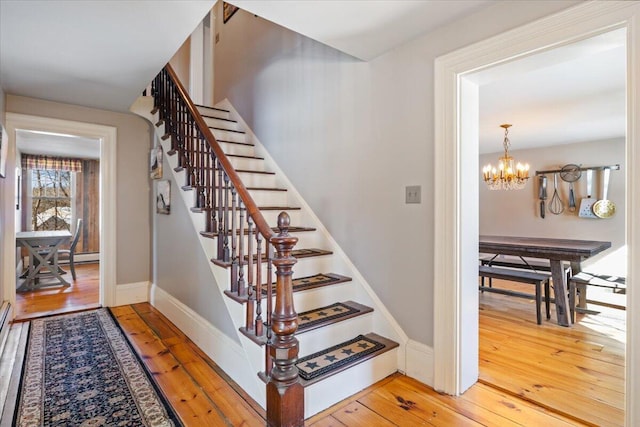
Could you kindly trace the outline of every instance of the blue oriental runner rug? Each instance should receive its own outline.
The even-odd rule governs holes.
[[[181,426],[180,421],[165,400],[107,309],[91,311],[34,320],[31,323],[14,424],[19,427],[60,426]]]

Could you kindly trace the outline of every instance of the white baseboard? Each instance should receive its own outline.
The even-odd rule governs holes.
[[[259,380],[256,372],[251,372],[248,368],[251,364],[248,359],[242,345],[230,338],[197,313],[164,290],[152,283],[150,294],[150,303],[172,322],[227,374],[246,392],[264,408],[266,408],[266,389],[264,383]]]
[[[116,295],[115,300],[115,306],[134,304],[149,301],[149,288],[150,284],[147,280],[142,282],[138,282],[126,284],[119,284],[115,286],[115,291]]]
[[[421,343],[411,340],[409,340],[406,347],[406,375],[415,379],[429,386],[433,387],[433,380],[434,374],[433,369],[434,363],[433,348]]]

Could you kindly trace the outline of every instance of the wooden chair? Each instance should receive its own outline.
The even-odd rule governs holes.
[[[68,260],[71,272],[72,277],[75,282],[76,278],[76,274],[75,270],[74,259],[75,249],[79,240],[80,235],[82,231],[82,221],[81,217],[77,222],[75,233],[72,238],[72,242],[69,249],[58,249],[57,254],[58,261],[63,260]],[[41,251],[41,255],[47,252],[45,251]]]

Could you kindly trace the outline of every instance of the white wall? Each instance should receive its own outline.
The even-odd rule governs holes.
[[[564,145],[539,149],[510,151],[516,161],[528,162],[531,166],[532,176],[524,190],[515,191],[490,191],[481,180],[479,189],[480,199],[480,234],[517,235],[600,240],[612,241],[611,249],[585,261],[584,266],[593,266],[605,258],[608,265],[612,269],[611,274],[619,274],[615,263],[623,253],[618,250],[625,247],[625,139],[617,139]],[[608,219],[591,219],[578,217],[578,211],[570,212],[568,208],[569,185],[558,176],[559,193],[565,206],[564,212],[559,215],[552,214],[547,210],[545,218],[541,218],[539,214],[538,183],[534,175],[536,170],[550,170],[559,169],[564,165],[571,163],[591,166],[620,164],[620,171],[611,171],[608,198],[616,204],[616,216]],[[574,185],[574,191],[578,208],[582,197],[586,197],[586,171]],[[594,172],[593,197],[600,199],[602,195],[602,171]],[[480,155],[479,167],[488,163],[497,164],[497,159],[502,153]],[[553,175],[547,175],[547,207],[553,195]],[[512,140],[512,146],[517,146],[517,140]]]
[[[433,246],[433,161],[433,61],[438,56],[570,6],[577,2],[555,2],[507,1],[406,44],[368,63],[358,60],[240,10],[224,25],[220,19],[215,23],[221,37],[216,49],[215,98],[230,100],[365,277],[411,339],[433,345],[433,254],[438,249]],[[404,187],[408,185],[422,185],[421,205],[404,205]]]

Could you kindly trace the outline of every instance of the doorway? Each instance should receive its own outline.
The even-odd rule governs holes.
[[[18,114],[7,112],[7,129],[9,137],[9,160],[16,159],[16,131],[23,131],[49,133],[53,133],[61,135],[75,135],[99,141],[100,173],[100,203],[99,214],[100,246],[99,293],[98,304],[104,306],[112,306],[115,302],[115,213],[115,194],[116,128],[112,127],[79,122]],[[2,261],[4,294],[14,308],[16,305],[16,285],[17,261],[15,257],[7,256]],[[6,228],[3,245],[7,254],[16,253],[16,229],[17,222],[15,216],[7,216]],[[10,190],[9,195],[5,200],[5,212],[15,212],[16,188],[15,177],[9,185]]]
[[[477,307],[477,263],[478,231],[477,222],[478,210],[477,119],[478,115],[477,88],[463,78],[466,73],[522,56],[579,40],[617,28],[627,27],[627,71],[627,160],[630,165],[640,164],[640,154],[638,150],[637,113],[640,109],[640,91],[638,87],[640,72],[640,60],[634,53],[640,48],[640,34],[636,27],[640,13],[639,4],[629,4],[600,2],[584,4],[442,57],[436,60],[435,163],[435,198],[444,202],[436,205],[435,216],[435,245],[438,249],[435,256],[434,293],[434,387],[454,395],[461,394],[478,379],[477,348],[477,316],[463,307]],[[635,426],[640,418],[640,408],[631,404],[637,400],[640,379],[635,371],[640,364],[639,348],[640,335],[634,327],[638,321],[638,310],[627,310],[626,424]],[[639,274],[636,251],[640,245],[639,216],[630,214],[640,207],[634,186],[639,182],[635,168],[629,168],[625,175],[627,194],[627,210],[628,284]],[[640,294],[630,291],[627,296],[629,307],[636,307],[640,300]]]
[[[73,135],[37,132],[20,129],[15,132],[17,151],[20,163],[16,168],[17,179],[16,230],[23,232],[48,233],[60,231],[67,231],[72,234],[68,242],[63,243],[50,262],[56,265],[61,276],[55,278],[47,268],[39,270],[37,279],[30,279],[27,275],[30,255],[25,247],[19,248],[23,274],[19,275],[16,292],[15,320],[25,320],[31,318],[77,311],[99,307],[99,254],[100,231],[99,227],[100,197],[100,140]],[[25,245],[30,240],[21,240]]]

